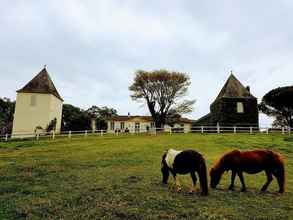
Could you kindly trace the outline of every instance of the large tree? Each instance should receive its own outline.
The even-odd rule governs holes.
[[[274,89],[270,91],[263,97],[261,102],[259,106],[260,111],[268,115],[268,116],[272,116],[276,118],[273,125],[278,126],[286,126],[293,127],[293,86],[288,86],[286,87],[281,87]]]
[[[12,131],[13,117],[15,105],[15,102],[14,102],[7,98],[0,98],[0,134],[11,133]]]
[[[137,70],[135,74],[134,83],[128,88],[132,92],[131,96],[133,100],[140,101],[145,101],[155,123],[156,127],[162,127],[166,123],[167,115],[172,108],[172,114],[181,114],[188,113],[192,111],[192,106],[195,101],[193,100],[182,100],[184,96],[186,96],[188,88],[190,84],[190,79],[188,75],[184,73],[176,72],[170,72],[166,70],[158,70],[149,72],[141,70]]]

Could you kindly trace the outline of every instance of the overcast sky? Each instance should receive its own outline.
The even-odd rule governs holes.
[[[231,70],[244,85],[250,85],[252,94],[260,100],[264,94],[275,87],[293,85],[293,0],[224,1],[193,1],[166,1],[153,0],[143,1],[106,0],[86,1],[63,0],[37,1],[19,1],[1,0],[0,21],[0,96],[15,99],[16,95],[15,91],[23,86],[47,64],[47,69],[65,102],[88,109],[91,105],[114,107],[121,114],[148,114],[147,108],[131,100],[128,88],[137,69],[150,70],[165,69],[190,73],[191,81],[188,97],[196,100],[193,113],[186,116],[196,119],[208,113],[210,103],[214,100],[227,79]],[[271,121],[262,116],[260,121],[262,125],[266,125]]]

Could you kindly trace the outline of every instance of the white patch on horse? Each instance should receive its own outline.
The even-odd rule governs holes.
[[[182,152],[183,151],[177,151],[173,149],[169,149],[166,156],[165,160],[169,168],[173,169],[173,166],[175,158],[178,154]]]

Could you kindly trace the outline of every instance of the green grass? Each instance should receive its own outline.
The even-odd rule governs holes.
[[[293,138],[279,135],[257,135],[211,134],[207,135],[193,134],[175,134],[173,135],[143,136],[95,137],[79,138],[70,140],[66,139],[35,141],[16,141],[5,143],[0,141],[0,219],[204,219],[293,219]],[[260,194],[259,190],[265,181],[264,173],[253,175],[244,175],[249,192],[241,193],[239,179],[236,179],[236,191],[230,193],[227,189],[230,179],[230,173],[225,174],[217,190],[210,190],[209,197],[201,197],[198,192],[192,195],[187,194],[191,180],[189,176],[179,176],[184,190],[180,193],[173,192],[170,187],[173,181],[169,181],[169,188],[161,185],[160,163],[163,150],[171,147],[178,149],[194,149],[204,154],[209,168],[218,157],[229,150],[237,148],[243,150],[259,148],[268,148],[282,153],[286,159],[287,181],[287,190],[282,196],[276,193],[278,189],[276,181],[272,182],[267,193]]]

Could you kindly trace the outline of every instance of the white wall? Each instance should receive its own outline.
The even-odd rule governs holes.
[[[134,133],[135,131],[135,123],[138,122],[140,123],[140,127],[139,132],[146,132],[147,126],[151,129],[151,122],[135,121],[124,121],[124,130],[120,132],[124,132],[124,131],[127,127],[130,133]],[[115,129],[111,130],[111,121],[107,121],[108,125],[107,131],[110,132],[115,132],[115,130],[121,130],[121,121],[114,121],[114,128]]]
[[[18,93],[17,95],[13,126],[13,135],[17,138],[16,134],[24,133],[34,133],[37,126],[41,126],[45,130],[49,124],[55,117],[57,120],[56,132],[60,132],[61,127],[62,109],[62,101],[58,99],[54,96],[50,94],[26,93]],[[31,102],[32,96],[35,96],[36,105],[32,107]]]
[[[108,127],[107,131],[111,133],[111,132],[114,133],[116,129],[117,130],[121,130],[121,121],[114,121],[114,128],[115,129],[111,130],[111,121],[108,121]],[[124,124],[125,124],[124,129],[128,128],[131,133],[135,132],[135,122],[140,122],[136,120],[134,121],[125,121]],[[140,125],[140,132],[146,132],[146,131],[147,125],[151,131],[151,122],[142,122],[141,120]],[[192,125],[188,123],[183,123],[184,127],[183,125],[183,130],[185,133],[190,132],[191,128]],[[170,131],[170,127],[169,125],[165,125],[164,127],[164,131],[168,132]],[[177,123],[172,127],[177,128],[181,128],[181,126],[182,124],[177,124]],[[123,132],[125,131],[120,131]]]

